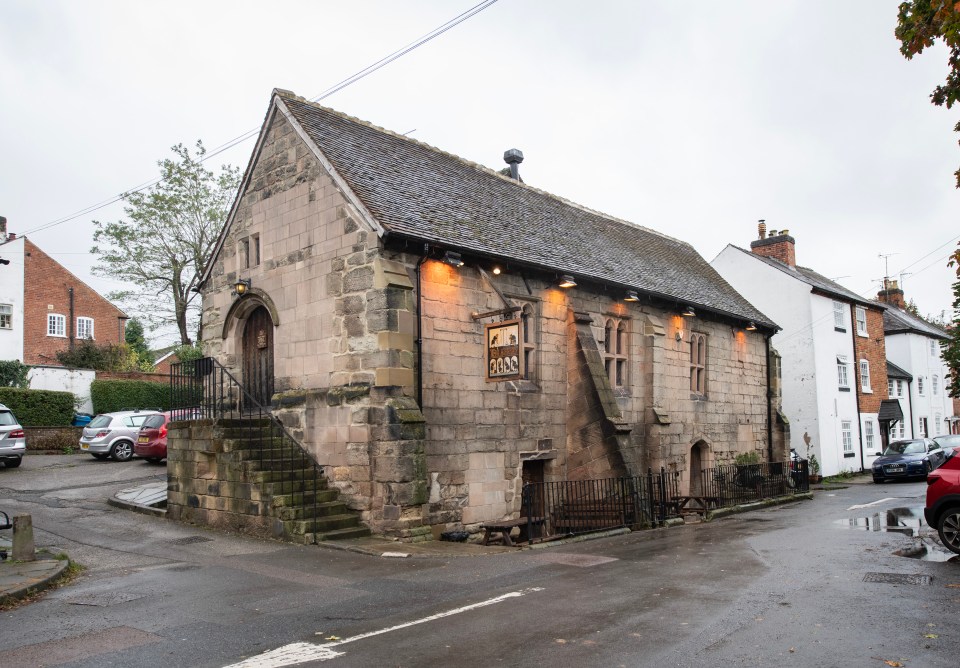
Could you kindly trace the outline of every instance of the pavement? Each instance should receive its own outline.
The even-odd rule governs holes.
[[[432,540],[414,543],[404,543],[374,536],[369,537],[318,543],[319,548],[348,551],[382,558],[479,557],[514,552],[521,549],[536,549],[561,545],[628,533],[630,529],[622,528],[520,547],[496,545],[483,546],[475,543]],[[0,563],[0,602],[7,598],[20,599],[53,586],[69,566],[69,560],[55,557],[39,552],[37,560],[28,562],[21,561],[15,562],[9,557]],[[165,499],[166,483],[154,482],[121,490],[107,501],[113,506],[147,514],[164,515],[166,510],[152,506],[162,495]],[[846,484],[865,484],[873,482],[867,474],[846,479],[811,485],[811,490],[835,489]],[[11,542],[8,537],[0,535],[0,549],[11,554]]]

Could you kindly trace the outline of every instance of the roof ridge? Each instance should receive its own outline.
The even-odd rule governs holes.
[[[494,169],[450,152],[423,141],[404,135],[362,119],[302,97],[288,90],[275,88],[274,94],[283,98],[299,102],[376,131],[424,148],[459,162],[473,169],[550,198],[563,204],[606,219],[615,222],[638,228],[667,240],[693,248],[692,244],[659,231],[587,206],[504,175]]]

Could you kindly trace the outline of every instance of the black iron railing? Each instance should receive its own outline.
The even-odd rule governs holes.
[[[224,430],[224,437],[237,444],[242,466],[248,466],[248,473],[263,484],[264,489],[273,497],[275,507],[283,506],[286,510],[281,512],[284,518],[306,522],[302,533],[316,533],[318,499],[326,484],[322,467],[284,427],[268,408],[257,402],[236,378],[214,358],[207,358],[173,364],[170,372],[171,420],[215,419]]]
[[[626,477],[589,480],[530,483],[524,485],[522,501],[522,517],[527,519],[527,535],[534,538],[579,534],[620,527],[656,526],[679,514],[674,500],[678,495],[678,476],[661,469],[657,475],[650,470],[646,476]]]
[[[805,460],[796,461],[724,465],[703,470],[702,478],[702,496],[714,507],[727,507],[755,501],[767,498],[809,491],[809,477],[807,464]]]

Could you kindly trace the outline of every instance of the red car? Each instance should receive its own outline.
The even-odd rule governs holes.
[[[137,441],[134,445],[134,454],[152,463],[157,463],[166,458],[167,454],[167,441],[168,425],[170,421],[170,412],[165,412],[161,414],[150,415],[144,421],[138,433]]]
[[[950,457],[938,468],[927,475],[927,493],[924,514],[928,525],[937,529],[943,545],[952,551],[960,554],[960,453]]]

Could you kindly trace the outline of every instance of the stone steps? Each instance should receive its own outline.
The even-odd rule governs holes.
[[[345,513],[317,518],[298,520],[289,520],[284,522],[285,535],[291,535],[296,536],[308,534],[329,534],[335,531],[346,529],[355,529],[359,527],[359,519],[357,515],[350,513]]]

